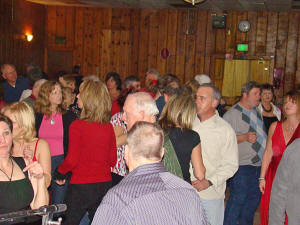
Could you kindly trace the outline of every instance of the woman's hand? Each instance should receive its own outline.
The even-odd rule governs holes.
[[[55,180],[56,184],[60,185],[64,185],[66,181],[67,180]]]
[[[32,162],[26,166],[23,170],[23,172],[29,171],[30,175],[31,176],[37,178],[38,178],[38,179],[43,177],[44,173],[42,166],[36,161],[34,162]]]
[[[31,146],[25,146],[23,150],[23,154],[25,159],[29,162],[31,163],[33,159],[33,152],[31,148],[29,147]]]
[[[259,180],[259,188],[262,194],[264,194],[265,188],[265,180]]]

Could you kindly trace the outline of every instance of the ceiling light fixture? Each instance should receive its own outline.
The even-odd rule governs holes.
[[[204,2],[206,0],[184,0],[184,1],[192,4],[193,5]]]

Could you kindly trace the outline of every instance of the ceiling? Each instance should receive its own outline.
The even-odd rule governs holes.
[[[192,8],[204,10],[222,11],[226,10],[249,11],[300,11],[300,0],[206,0],[202,3],[196,4],[194,7],[191,3],[187,3],[182,0],[26,0],[28,1],[48,5],[80,6],[85,7],[93,7],[116,8],[144,8],[159,9],[168,8],[172,9],[188,8]]]

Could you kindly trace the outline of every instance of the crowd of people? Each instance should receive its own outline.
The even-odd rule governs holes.
[[[133,75],[126,77],[123,82],[120,75],[115,72],[109,72],[103,83],[96,75],[81,76],[78,65],[74,69],[73,74],[59,73],[56,80],[50,80],[35,64],[30,64],[25,77],[18,76],[16,69],[12,64],[3,64],[0,69],[4,80],[1,91],[0,140],[0,214],[26,209],[35,209],[48,204],[67,204],[67,210],[62,215],[64,224],[70,225],[103,224],[172,224],[248,225],[253,224],[254,215],[260,204],[261,225],[290,224],[299,224],[300,179],[297,171],[299,158],[300,116],[300,92],[296,90],[288,92],[281,107],[275,106],[273,85],[267,84],[259,84],[251,80],[242,86],[240,100],[231,107],[226,109],[220,92],[207,75],[199,75],[182,85],[176,75],[170,74],[160,75],[156,69],[150,69],[145,75],[145,87],[141,88],[140,77]],[[28,218],[19,224],[38,224],[38,218]],[[225,205],[225,192],[228,187],[230,193]]]

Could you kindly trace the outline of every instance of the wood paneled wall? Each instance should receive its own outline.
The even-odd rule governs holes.
[[[46,11],[45,6],[40,5],[27,2],[23,0],[1,0],[0,3],[0,64],[9,63],[16,65],[17,70],[20,75],[25,73],[25,63],[34,62],[42,67],[44,63],[45,33],[45,17]],[[24,36],[26,32],[32,32],[34,36],[33,40],[30,42],[25,41]]]
[[[221,59],[225,59],[225,53],[234,54],[236,58],[249,59],[256,59],[263,58],[271,61],[270,76],[271,81],[274,67],[284,67],[285,76],[284,87],[276,92],[280,96],[288,90],[294,87],[296,78],[300,83],[300,13],[276,12],[244,12],[230,11],[227,16],[226,23],[226,29],[213,29],[211,11],[179,10],[119,9],[79,8],[72,8],[49,6],[47,10],[47,49],[54,51],[71,52],[73,65],[82,64],[83,74],[98,74],[103,78],[108,71],[116,71],[124,77],[128,75],[137,74],[143,80],[145,72],[150,68],[157,68],[160,73],[175,73],[183,83],[201,73],[208,74],[221,89],[222,83],[224,66]],[[252,25],[248,34],[238,31],[238,21],[248,19]],[[246,53],[236,52],[237,43],[248,43],[250,50]],[[66,36],[66,42],[62,44],[55,44],[55,36]],[[161,58],[161,51],[164,47],[170,51],[170,56],[166,59]]]

